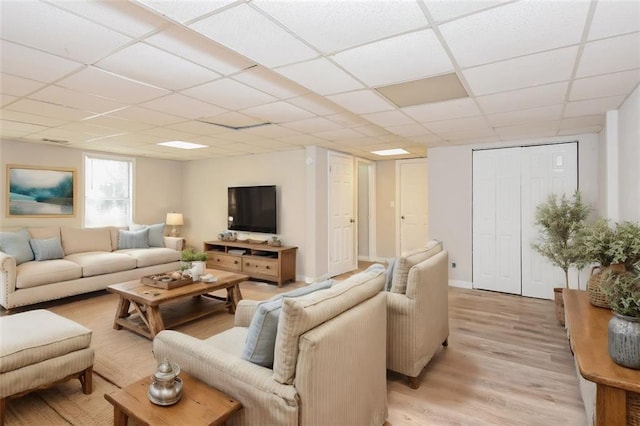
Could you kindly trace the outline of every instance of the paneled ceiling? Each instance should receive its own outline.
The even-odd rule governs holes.
[[[1,0],[0,138],[63,145],[75,148],[179,160],[227,157],[286,150],[316,145],[372,159],[381,159],[370,151],[404,147],[408,157],[424,156],[429,147],[537,138],[597,132],[603,127],[606,111],[619,108],[640,82],[640,2],[636,0],[497,1],[419,0],[320,0],[184,1],[150,0],[120,1],[83,0],[67,1]],[[176,140],[206,145],[202,149],[182,150],[156,144]],[[448,96],[448,80],[465,89]]]

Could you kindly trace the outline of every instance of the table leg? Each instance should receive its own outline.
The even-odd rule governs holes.
[[[113,326],[114,329],[119,330],[123,327],[117,323],[118,319],[122,318],[126,318],[129,314],[130,301],[122,296],[120,296],[118,307],[116,312],[114,321]]]
[[[160,331],[164,330],[164,325],[163,320],[160,313],[160,309],[157,305],[152,307],[147,307],[147,318],[149,322],[149,327],[152,337],[155,337]]]
[[[113,421],[114,426],[127,426],[128,422],[128,417],[125,412],[122,411],[119,407],[115,406],[114,407],[114,423]]]
[[[601,384],[597,384],[596,393],[596,413],[595,426],[624,426],[627,424],[626,417],[626,394],[625,390],[616,388]]]
[[[242,300],[242,297],[239,285],[239,283],[227,288],[227,299],[229,303],[229,311],[231,314],[235,314],[236,307],[240,300]]]

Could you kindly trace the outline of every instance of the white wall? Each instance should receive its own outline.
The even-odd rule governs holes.
[[[252,155],[237,157],[192,161],[183,163],[182,207],[185,223],[181,234],[187,239],[187,245],[201,250],[204,241],[217,239],[218,234],[227,229],[227,188],[232,186],[277,185],[278,209],[278,234],[285,245],[297,246],[297,275],[303,274],[306,252],[305,226],[307,218],[305,202],[305,150],[294,150],[267,154]]]
[[[579,187],[586,201],[594,206],[598,198],[598,140],[595,134],[560,137],[489,144],[431,148],[428,155],[429,159],[429,208],[430,238],[442,240],[449,253],[450,262],[449,269],[450,284],[470,287],[472,280],[472,149],[477,148],[489,148],[563,142],[578,141],[579,161]],[[456,268],[450,266],[455,262]]]
[[[621,107],[618,114],[619,180],[619,216],[620,220],[640,221],[640,87],[637,87]]]
[[[3,192],[0,198],[0,226],[4,228],[43,226],[59,226],[82,227],[83,223],[84,172],[83,155],[92,151],[82,150],[45,144],[21,142],[8,140],[0,140],[0,186]],[[6,168],[7,164],[49,167],[74,168],[76,170],[77,212],[73,218],[6,218]],[[177,161],[153,159],[141,157],[131,157],[135,160],[133,221],[137,223],[160,223],[165,221],[167,212],[180,211],[182,204],[182,164]]]

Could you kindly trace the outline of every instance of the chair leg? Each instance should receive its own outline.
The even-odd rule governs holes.
[[[83,393],[88,395],[92,393],[92,366],[90,366],[82,372],[80,373],[79,377],[78,377],[81,383]]]
[[[420,385],[419,381],[419,377],[417,377],[407,376],[409,387],[413,389],[418,389]]]
[[[443,342],[442,344],[444,347],[448,347],[448,336]]]

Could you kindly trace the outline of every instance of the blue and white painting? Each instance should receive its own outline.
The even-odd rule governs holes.
[[[9,166],[7,175],[9,187],[8,196],[8,216],[65,216],[74,214],[74,187],[75,171],[71,169],[52,169],[32,168],[24,166]]]

